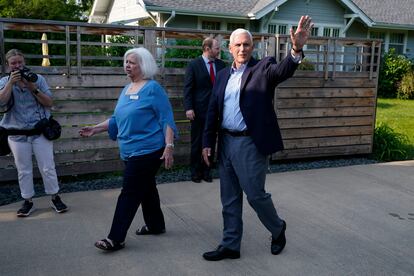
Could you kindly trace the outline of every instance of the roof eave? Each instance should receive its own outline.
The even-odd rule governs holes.
[[[376,22],[371,26],[370,26],[371,28],[386,29],[404,30],[409,30],[413,31],[414,29],[414,23],[413,25],[407,24],[399,24],[380,22]]]
[[[206,17],[227,18],[236,19],[249,20],[252,19],[248,16],[241,16],[233,14],[223,13],[215,13],[201,12],[186,10],[175,9],[157,6],[152,6],[146,5],[147,11],[162,13],[170,13],[174,10],[176,14],[185,15],[202,16]]]

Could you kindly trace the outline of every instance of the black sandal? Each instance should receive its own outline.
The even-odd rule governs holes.
[[[94,246],[98,248],[105,251],[116,251],[121,249],[125,247],[125,243],[120,243],[113,241],[112,242],[112,243],[106,238],[95,242]]]
[[[147,226],[145,225],[140,229],[136,230],[136,235],[157,235],[165,233],[167,231],[164,229],[158,231],[155,231],[149,230]]]

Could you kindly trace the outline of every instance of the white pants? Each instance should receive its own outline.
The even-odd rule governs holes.
[[[46,194],[55,194],[59,191],[59,187],[55,167],[53,151],[53,142],[48,140],[42,135],[38,136],[21,136],[16,139],[9,137],[8,142],[14,157],[15,163],[18,173],[18,178],[21,195],[24,199],[32,198],[35,194],[33,182],[33,173],[32,152],[34,153],[43,181]]]

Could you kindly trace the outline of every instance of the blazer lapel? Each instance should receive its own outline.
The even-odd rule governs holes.
[[[203,57],[200,56],[199,59],[199,68],[200,68],[202,73],[206,76],[203,77],[208,78],[206,77],[210,78],[209,71],[208,71],[204,61]]]
[[[230,76],[230,68],[227,67],[221,70],[226,70],[224,77],[225,77],[225,81],[221,81],[220,83],[216,83],[220,86],[216,88],[219,90],[218,91],[219,107],[219,113],[222,117],[222,114],[224,103],[225,90],[227,85],[228,80]]]
[[[244,72],[242,76],[241,84],[240,89],[241,94],[243,92],[248,79],[250,78],[252,71],[253,66],[258,62],[253,58],[251,58],[247,65],[247,67]]]

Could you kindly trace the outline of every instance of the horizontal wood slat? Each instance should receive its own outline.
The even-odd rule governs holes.
[[[271,157],[276,160],[281,159],[316,157],[370,153],[372,146],[372,139],[374,122],[376,89],[373,81],[368,80],[366,74],[360,74],[362,78],[313,79],[315,72],[297,72],[296,76],[276,89],[275,94],[275,106],[286,150]],[[107,133],[102,133],[90,138],[80,138],[78,132],[82,126],[96,124],[110,118],[121,90],[129,82],[124,75],[101,75],[84,75],[79,78],[75,76],[44,75],[51,87],[55,101],[52,110],[53,116],[63,125],[62,138],[54,142],[56,165],[59,175],[78,174],[119,170],[123,168],[116,142],[109,139]],[[188,164],[190,149],[190,134],[191,126],[185,115],[183,104],[182,88],[184,75],[180,74],[176,75],[168,75],[156,77],[169,95],[180,137],[176,142],[175,157],[176,163]],[[16,178],[15,167],[12,156],[0,157],[0,176],[4,181]],[[36,171],[35,176],[40,176]]]
[[[229,41],[230,32],[224,31],[179,29],[53,21],[0,18],[0,32],[4,43],[16,45],[29,44],[40,49],[43,41],[39,39],[42,33],[48,33],[50,39],[47,44],[69,49],[43,56],[38,52],[26,53],[27,64],[33,72],[42,74],[50,85],[54,98],[53,115],[63,126],[61,139],[54,142],[55,160],[59,175],[78,174],[119,170],[123,168],[116,142],[109,140],[107,132],[88,138],[80,138],[78,132],[82,126],[97,124],[111,117],[121,90],[130,82],[122,68],[123,53],[115,54],[105,50],[145,46],[153,54],[160,68],[155,78],[167,92],[172,106],[180,137],[175,143],[175,159],[177,164],[189,164],[191,123],[186,118],[183,103],[183,87],[186,68],[169,68],[168,60],[183,61],[184,65],[191,60],[191,56],[166,55],[171,50],[184,49],[188,50],[195,49],[201,51],[200,47],[189,45],[177,45],[177,40],[202,39],[209,36],[219,37],[223,45]],[[378,76],[382,40],[372,39],[311,37],[308,43],[307,60],[312,66],[312,71],[297,70],[292,78],[284,82],[276,89],[274,103],[286,149],[274,155],[273,159],[286,159],[371,153],[372,148]],[[290,36],[254,33],[255,53],[261,56],[274,56],[278,62],[289,54]],[[16,179],[16,172],[12,156],[0,157],[0,181]],[[131,38],[132,44],[127,39],[121,43],[90,39],[91,35],[98,37],[110,36]],[[39,66],[39,59],[47,57],[51,60],[51,66],[45,67]],[[40,35],[36,38],[14,35],[17,31]],[[1,74],[7,73],[3,55],[3,66],[0,66]],[[228,49],[222,47],[222,51],[229,57]],[[100,50],[86,52],[86,48]],[[35,176],[39,178],[39,173],[35,169]],[[7,30],[13,30],[13,36]]]
[[[276,153],[272,155],[272,159],[276,160],[287,159],[304,158],[325,157],[332,156],[330,157],[337,156],[342,156],[353,155],[366,154],[370,153],[372,149],[371,145],[353,145],[349,146],[326,147],[322,148],[314,148],[294,149],[281,151]]]

